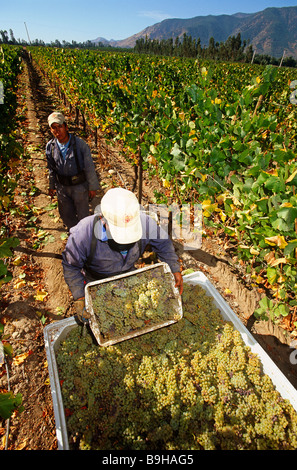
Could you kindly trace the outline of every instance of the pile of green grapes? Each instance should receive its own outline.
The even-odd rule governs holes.
[[[105,341],[121,338],[131,332],[139,331],[171,320],[175,321],[179,319],[181,314],[177,297],[174,293],[172,286],[172,277],[171,273],[164,273],[163,266],[141,272],[136,275],[124,277],[111,281],[92,286],[89,289],[94,313],[97,320],[100,333]]]
[[[81,337],[81,327],[73,328],[57,352],[57,360],[70,447],[72,449],[113,450],[231,450],[297,449],[297,414],[289,402],[283,399],[275,389],[269,377],[262,373],[260,361],[243,342],[241,336],[230,323],[224,321],[219,311],[200,286],[185,284],[183,296],[183,319],[174,324],[109,347],[100,347],[93,339],[91,334]]]

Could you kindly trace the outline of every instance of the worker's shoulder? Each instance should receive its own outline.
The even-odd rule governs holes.
[[[147,222],[152,223],[158,223],[158,217],[155,212],[148,211],[143,209],[144,208],[140,208],[140,218],[143,223]]]
[[[78,223],[78,224],[70,229],[70,234],[73,235],[79,235],[84,236],[92,233],[93,228],[96,217],[96,214],[94,214],[81,219]]]
[[[49,149],[52,144],[53,144],[55,140],[56,139],[52,138],[46,143],[46,149]]]
[[[84,139],[74,134],[72,134],[72,135],[75,140],[77,146],[82,149],[89,149],[89,145],[87,143]]]

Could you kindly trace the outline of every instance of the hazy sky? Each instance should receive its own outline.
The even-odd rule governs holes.
[[[13,30],[15,38],[28,40],[25,22],[31,40],[42,39],[45,43],[60,40],[83,42],[101,37],[108,39],[124,39],[141,31],[148,26],[155,24],[167,18],[191,18],[197,16],[217,15],[226,14],[230,15],[239,12],[250,13],[257,12],[269,7],[280,7],[297,6],[297,1],[281,0],[194,0],[111,0],[107,1],[95,0],[51,0],[47,1],[33,0],[0,0],[0,30]]]

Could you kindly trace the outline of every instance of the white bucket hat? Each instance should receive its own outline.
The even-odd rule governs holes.
[[[140,207],[136,196],[131,192],[122,188],[112,188],[104,195],[101,201],[101,211],[108,223],[109,230],[114,241],[120,244],[128,244],[133,243],[141,239],[142,235],[142,227],[140,217]]]
[[[61,125],[66,122],[65,118],[63,114],[59,112],[54,112],[48,116],[48,123],[50,127],[54,123],[60,124]]]

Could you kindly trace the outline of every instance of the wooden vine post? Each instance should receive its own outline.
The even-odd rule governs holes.
[[[140,137],[140,139],[138,149],[138,201],[140,205],[142,200],[143,178],[143,158],[141,148],[141,144],[143,141],[144,133],[142,133]]]
[[[143,161],[141,149],[140,145],[139,144],[138,151],[138,200],[139,204],[141,204],[142,198],[143,177],[143,167],[142,165]]]
[[[252,117],[254,118],[257,112],[257,111],[261,104],[263,100],[264,96],[262,95],[260,95],[257,102],[254,112]]]

